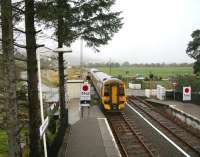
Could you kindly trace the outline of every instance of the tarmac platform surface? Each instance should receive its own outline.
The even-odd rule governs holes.
[[[159,100],[155,99],[147,99],[147,101],[148,101],[161,104],[166,105],[170,107],[172,107],[182,111],[187,114],[200,120],[200,105],[198,105],[186,102],[176,101]]]
[[[79,99],[72,99],[70,101],[68,109],[69,109],[69,122],[71,125],[71,129],[70,134],[66,140],[67,140],[67,147],[63,149],[60,157],[121,157],[119,150],[112,134],[109,126],[105,117],[97,106],[88,107],[84,107],[83,110],[80,109],[79,104]]]

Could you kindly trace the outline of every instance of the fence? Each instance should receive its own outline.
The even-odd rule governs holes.
[[[194,92],[191,94],[191,98],[192,100],[188,102],[190,102],[194,104],[200,105],[200,93],[198,92]],[[183,101],[183,93],[181,92],[177,92],[176,90],[175,95],[175,100],[179,101]],[[168,93],[167,95],[167,99],[170,100],[174,100],[174,98],[173,93]]]

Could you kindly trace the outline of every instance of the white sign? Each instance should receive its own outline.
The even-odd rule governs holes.
[[[90,107],[90,104],[88,103],[80,103],[80,106],[83,107]]]
[[[156,95],[159,100],[165,100],[166,96],[166,90],[163,86],[159,85],[157,85],[157,94]]]
[[[40,127],[40,137],[42,137],[49,123],[49,118],[47,117],[44,121]]]
[[[191,87],[183,87],[183,101],[190,101],[191,99]]]
[[[85,101],[83,100],[90,101],[91,99],[90,88],[90,84],[86,82],[87,83],[83,83],[81,89],[80,101]]]
[[[130,89],[141,89],[141,84],[134,84],[130,83],[128,84]]]

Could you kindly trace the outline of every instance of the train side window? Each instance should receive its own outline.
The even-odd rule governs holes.
[[[104,96],[109,96],[109,87],[110,86],[106,85],[104,87]]]

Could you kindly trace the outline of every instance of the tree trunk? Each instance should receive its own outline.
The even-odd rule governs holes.
[[[2,26],[2,47],[3,51],[4,77],[4,95],[5,101],[4,101],[6,116],[6,127],[8,138],[8,156],[11,157],[19,157],[21,156],[20,151],[20,144],[18,130],[19,130],[18,126],[17,100],[16,102],[16,76],[14,55],[13,38],[12,16],[12,13],[11,0],[2,0],[1,2],[1,6]]]
[[[65,101],[65,95],[64,78],[64,67],[63,52],[59,52],[58,58],[59,70],[59,94],[60,110],[60,119],[61,125],[65,123],[65,126],[68,126],[68,109],[66,109],[65,104],[66,106]],[[58,48],[62,48],[63,46],[63,19],[62,15],[59,14],[58,19],[58,29],[57,27]],[[58,8],[62,6],[62,0],[61,0],[59,1],[58,2]],[[64,118],[67,121],[65,122],[64,123]]]
[[[41,120],[40,113],[40,109],[38,93],[38,74],[36,52],[36,40],[35,36],[36,34],[34,26],[34,0],[25,0],[25,22],[26,36],[27,56],[27,64],[28,84],[28,91],[29,111],[29,130],[30,150],[30,157],[40,157],[41,155],[41,150],[40,139],[39,128],[41,123],[40,118]]]

